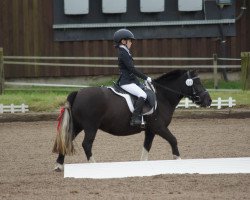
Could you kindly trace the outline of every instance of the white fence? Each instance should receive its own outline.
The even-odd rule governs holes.
[[[219,97],[217,100],[213,100],[211,106],[209,107],[217,107],[217,109],[221,109],[223,107],[230,107],[230,108],[236,105],[236,100],[232,99],[232,97],[230,97],[227,99],[223,100]],[[184,98],[186,99],[180,101],[180,102],[177,106],[176,108],[187,108],[194,107],[198,108],[199,106],[195,104],[190,100],[188,98]]]
[[[15,104],[7,105],[0,104],[0,114],[5,113],[24,113],[29,111],[29,109],[28,105],[23,104],[19,105],[13,105]],[[223,107],[228,107],[230,108],[236,105],[236,100],[232,99],[232,97],[227,98],[229,99],[223,100],[220,98],[216,99],[218,100],[213,100],[211,106],[209,107],[217,107],[217,109],[221,109]],[[188,98],[184,98],[186,99],[180,101],[176,108],[190,108],[194,107],[198,108],[199,106],[195,104],[190,100]]]
[[[0,113],[24,113],[28,111],[29,111],[28,105],[23,104],[19,105],[13,105],[15,104],[7,105],[0,104]]]

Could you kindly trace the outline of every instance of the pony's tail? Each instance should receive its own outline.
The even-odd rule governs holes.
[[[74,97],[73,100],[69,98],[68,96],[68,100],[65,104],[64,107],[61,108],[61,112],[58,118],[58,122],[56,140],[55,138],[54,146],[52,151],[55,153],[58,153],[64,155],[72,155],[76,152],[75,151],[73,143],[74,136],[73,129],[73,124],[71,112],[71,106],[73,103]],[[74,98],[76,95],[75,93]],[[71,100],[73,101],[71,102],[70,102]]]

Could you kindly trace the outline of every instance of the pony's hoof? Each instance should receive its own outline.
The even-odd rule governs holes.
[[[176,160],[181,160],[181,157],[179,156],[173,155],[173,159]]]
[[[56,164],[55,169],[54,167],[54,171],[58,172],[62,172],[64,170],[64,166],[61,164]]]
[[[89,163],[96,163],[96,162],[93,156],[91,156],[89,160]]]

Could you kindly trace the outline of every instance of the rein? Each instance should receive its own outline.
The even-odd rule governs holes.
[[[200,102],[200,98],[197,94],[197,90],[196,92],[195,89],[193,85],[193,80],[199,78],[197,77],[196,76],[191,78],[189,70],[187,73],[188,79],[186,80],[190,80],[192,81],[192,85],[191,85],[187,85],[191,87],[192,86],[192,93],[193,95],[191,96],[186,94],[179,91],[174,90],[166,86],[164,86],[160,84],[155,81],[152,82],[156,85],[157,85],[162,88],[169,91],[173,92],[173,93],[187,97],[193,101],[194,102]],[[203,91],[206,92],[208,91]]]
[[[176,94],[181,95],[186,97],[191,98],[192,96],[185,94],[179,91],[174,90],[166,86],[164,86],[160,84],[155,81],[153,81],[154,84],[159,86],[160,87],[164,89],[172,92]]]

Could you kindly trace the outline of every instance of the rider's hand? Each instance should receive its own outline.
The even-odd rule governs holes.
[[[150,83],[152,83],[152,80],[149,76],[146,81]]]

